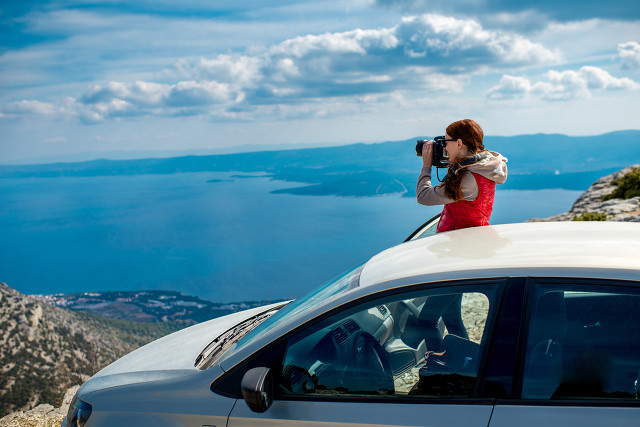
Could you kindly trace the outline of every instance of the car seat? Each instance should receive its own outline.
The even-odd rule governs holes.
[[[419,330],[426,342],[427,349],[433,351],[441,351],[443,342],[445,325],[448,333],[463,338],[468,339],[468,334],[462,321],[461,310],[462,293],[454,293],[456,294],[437,295],[428,297],[419,314],[417,320],[416,330]]]

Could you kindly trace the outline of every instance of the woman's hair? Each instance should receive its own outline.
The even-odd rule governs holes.
[[[480,125],[474,121],[469,119],[465,119],[451,123],[446,129],[446,132],[449,137],[456,140],[459,138],[468,149],[470,153],[475,154],[485,150],[483,143],[483,131]],[[465,168],[454,168],[451,164],[449,177],[444,183],[444,189],[446,196],[455,201],[461,201],[463,197],[461,186]],[[459,162],[461,159],[457,159]]]

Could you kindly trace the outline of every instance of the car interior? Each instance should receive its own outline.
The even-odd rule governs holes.
[[[317,328],[308,333],[290,340],[283,360],[280,390],[282,394],[328,394],[437,396],[469,396],[473,390],[480,344],[488,311],[488,300],[485,294],[459,292],[396,301],[367,308]],[[463,317],[463,305],[467,314]],[[473,331],[469,332],[465,322]]]
[[[640,376],[640,324],[635,320],[640,309],[640,296],[625,293],[568,291],[546,291],[539,296],[529,332],[522,391],[522,397],[528,399],[637,399]]]
[[[283,394],[340,394],[378,396],[466,397],[472,395],[477,373],[485,322],[489,311],[489,298],[481,292],[449,292],[442,294],[405,299],[367,307],[336,319],[330,319],[323,324],[289,340],[283,360],[279,392]],[[529,315],[521,393],[522,398],[539,400],[560,399],[637,399],[640,394],[640,325],[635,320],[640,309],[640,295],[621,292],[599,292],[565,289],[556,286],[536,291],[533,308]]]

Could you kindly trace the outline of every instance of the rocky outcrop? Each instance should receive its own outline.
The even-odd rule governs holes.
[[[0,419],[0,427],[60,427],[65,416],[72,399],[80,386],[79,385],[71,388],[67,391],[63,399],[62,407],[56,408],[49,404],[41,404],[31,410],[25,411],[18,411],[10,414]]]
[[[635,197],[628,199],[612,199],[603,201],[603,198],[614,191],[618,187],[611,182],[617,179],[636,169],[640,168],[640,164],[630,166],[599,179],[586,190],[574,203],[569,212],[557,215],[547,218],[535,218],[530,220],[531,222],[552,221],[570,221],[576,218],[585,218],[592,214],[595,214],[608,221],[617,221],[640,222],[640,197]]]

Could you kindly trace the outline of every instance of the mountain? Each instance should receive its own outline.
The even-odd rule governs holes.
[[[293,194],[318,195],[333,195],[359,197],[396,193],[411,197],[415,196],[415,182],[421,164],[415,153],[415,139],[370,144],[353,144],[344,146],[213,155],[127,160],[97,160],[74,163],[59,163],[39,165],[0,165],[0,178],[133,175],[148,174],[166,174],[213,171],[233,171],[266,175],[273,179],[304,184],[277,191]],[[508,157],[510,177],[502,189],[532,189],[555,188],[582,190],[596,179],[632,163],[640,162],[640,131],[621,131],[597,136],[579,137],[551,134],[525,135],[505,137],[485,136],[485,146]]]
[[[0,282],[0,366],[2,370],[0,377],[0,417],[12,411],[32,408],[41,403],[53,404],[59,407],[66,390],[71,386],[80,384],[103,367],[120,357],[149,342],[181,328],[184,324],[179,322],[149,323],[129,322],[104,318],[87,313],[73,312],[42,302],[22,294]]]

